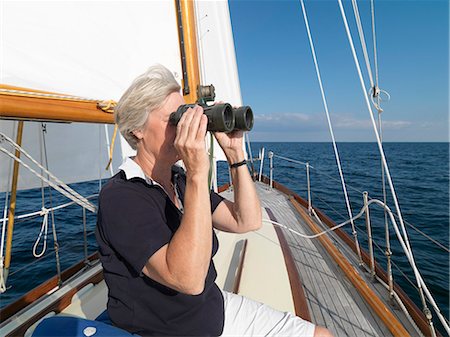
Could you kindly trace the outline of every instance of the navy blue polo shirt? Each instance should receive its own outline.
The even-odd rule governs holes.
[[[142,269],[151,256],[170,241],[180,224],[183,213],[173,203],[160,185],[145,176],[137,163],[128,157],[121,170],[106,183],[100,192],[96,236],[105,279],[108,289],[108,312],[114,325],[136,334],[144,336],[160,335],[183,336],[218,336],[222,333],[224,321],[224,306],[222,293],[215,283],[217,275],[212,258],[206,278],[204,291],[199,295],[189,295],[178,292],[153,280],[142,273]],[[172,169],[172,180],[175,184],[179,200],[183,202],[186,183],[184,171],[175,165]],[[223,198],[211,191],[211,211],[214,211]],[[213,242],[211,259],[218,250],[218,239],[212,230]]]

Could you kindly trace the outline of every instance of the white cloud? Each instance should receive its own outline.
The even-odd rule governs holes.
[[[325,114],[321,113],[312,114],[296,113],[275,113],[271,114],[267,114],[255,115],[255,130],[260,131],[275,131],[273,132],[294,131],[296,130],[301,131],[307,130],[311,131],[328,130],[328,125]],[[373,128],[371,121],[368,119],[359,119],[350,114],[334,114],[330,116],[333,129],[354,130],[365,130]],[[409,121],[395,120],[391,121],[383,121],[383,129],[400,129],[410,127],[413,123]]]
[[[256,140],[279,141],[330,141],[331,139],[327,121],[324,113],[314,113],[310,114],[300,113],[293,113],[279,112],[281,113],[263,114],[255,115],[255,125],[251,134]],[[396,120],[383,120],[383,138],[387,141],[445,141],[449,130],[440,123],[418,121]],[[331,113],[331,120],[337,141],[375,141],[375,137],[372,124],[368,116],[358,116],[348,113]]]

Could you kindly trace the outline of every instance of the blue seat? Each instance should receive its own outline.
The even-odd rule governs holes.
[[[102,312],[95,320],[109,325],[112,325],[112,322],[107,311],[108,310],[106,310]]]
[[[97,337],[104,337],[108,336],[115,337],[123,337],[136,336],[126,331],[98,321],[89,320],[76,317],[60,316],[55,316],[45,319],[37,326],[32,335],[32,337],[45,337],[43,336],[54,337],[60,336],[63,337],[88,337],[92,336]]]

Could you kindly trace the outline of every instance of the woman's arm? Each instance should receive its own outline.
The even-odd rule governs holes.
[[[234,192],[234,202],[225,200],[218,205],[212,216],[213,226],[218,229],[223,231],[237,233],[243,233],[259,229],[261,226],[261,219],[262,219],[260,202],[252,179],[246,165],[243,165],[238,167],[230,168]],[[221,139],[222,144],[225,143],[223,147],[229,163],[231,164],[240,162],[245,159],[242,147],[242,131],[238,131],[229,136],[224,134],[223,136],[240,140],[235,142],[237,144],[228,143],[227,144],[226,139]]]
[[[211,260],[212,244],[212,223],[209,192],[207,179],[209,167],[208,158],[205,149],[205,137],[207,122],[207,117],[203,113],[203,109],[197,106],[193,109],[188,109],[181,118],[177,126],[177,134],[174,144],[186,167],[186,185],[184,201],[184,214],[180,225],[169,243],[161,248],[151,256],[141,272],[158,282],[178,291],[192,295],[197,295],[203,292],[205,281]]]

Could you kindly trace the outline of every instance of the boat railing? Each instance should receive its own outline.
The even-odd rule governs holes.
[[[390,219],[392,225],[397,232],[397,236],[406,256],[412,267],[415,277],[419,276],[417,283],[426,290],[426,299],[433,309],[443,325],[448,327],[448,320],[442,314],[431,294],[426,287],[421,276],[419,274],[411,253],[403,243],[403,239],[400,233],[396,227],[396,220],[398,220],[398,215],[393,213],[385,203],[379,200],[370,198],[367,191],[362,191],[356,188],[346,184],[348,188],[362,195],[362,208],[360,214],[364,211],[365,217],[365,229],[358,226],[354,227],[362,233],[367,240],[369,259],[368,264],[364,263],[361,254],[360,249],[357,249],[360,265],[368,271],[372,280],[377,280],[388,290],[390,303],[395,299],[399,306],[408,314],[406,309],[400,298],[394,289],[394,281],[393,268],[395,268],[414,288],[418,290],[422,301],[423,311],[427,319],[430,326],[430,330],[434,332],[431,312],[425,304],[425,299],[421,292],[419,287],[403,272],[399,266],[392,261],[392,257],[393,253],[391,247],[388,225],[388,219]],[[299,165],[305,168],[306,174],[306,196],[309,214],[314,217],[325,227],[317,214],[313,205],[312,197],[318,198],[337,214],[345,220],[349,217],[342,214],[328,204],[316,194],[312,192],[311,185],[311,169],[319,174],[340,183],[340,180],[316,168],[309,163],[278,155],[272,151],[268,151],[269,167],[268,188],[273,189],[274,163],[274,158]],[[385,216],[385,239],[384,250],[380,245],[376,243],[372,234],[372,228],[371,217],[369,209],[371,204],[375,204],[383,209]],[[377,276],[375,267],[377,262],[375,257],[374,248],[380,250],[382,254],[386,256],[386,263],[387,283],[382,280]],[[439,242],[420,230],[415,226],[408,222],[404,221],[407,226],[411,228],[438,247],[450,254],[449,249]],[[260,158],[261,162],[258,180],[261,181],[263,174],[263,158]],[[260,154],[264,155],[266,149],[262,148]],[[360,216],[355,216],[352,220],[356,220]]]

